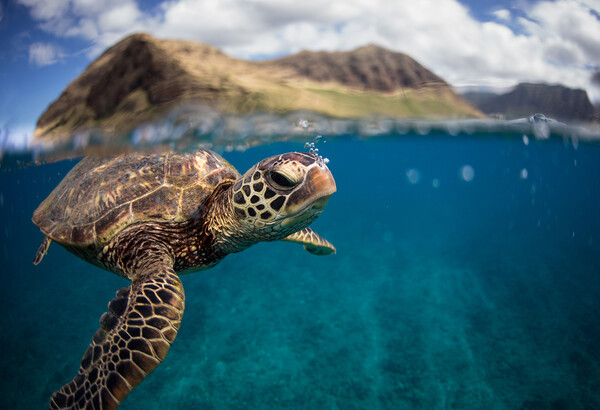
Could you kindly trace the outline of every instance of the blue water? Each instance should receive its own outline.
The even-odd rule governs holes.
[[[181,330],[167,358],[121,405],[125,409],[600,409],[600,147],[553,140],[523,142],[521,138],[404,135],[366,141],[352,138],[332,139],[318,145],[336,179],[338,190],[313,228],[337,246],[336,256],[314,257],[291,243],[265,243],[228,257],[214,269],[185,276],[186,310]],[[0,328],[1,408],[46,408],[51,393],[71,379],[108,303],[127,281],[83,262],[55,244],[38,267],[30,263],[43,236],[29,220],[34,209],[75,164],[75,160],[0,172],[0,257],[2,274]],[[278,143],[223,155],[242,172],[259,160],[282,151],[303,150],[301,143]]]

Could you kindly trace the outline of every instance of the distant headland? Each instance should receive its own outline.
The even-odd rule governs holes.
[[[585,90],[581,89],[573,89],[560,85],[521,83],[511,90],[502,94],[471,92],[462,95],[465,99],[485,113],[494,116],[499,116],[506,119],[512,119],[526,117],[538,112],[561,121],[588,123],[600,121],[600,114],[591,102]]]

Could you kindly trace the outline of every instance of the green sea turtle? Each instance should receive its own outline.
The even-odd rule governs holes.
[[[100,327],[83,357],[79,371],[72,381],[53,394],[50,403],[50,408],[83,408],[106,409],[115,408],[165,357],[178,332],[184,309],[184,291],[178,275],[212,267],[229,254],[241,251],[260,241],[285,240],[300,243],[311,253],[326,254],[336,251],[332,245],[307,227],[322,211],[336,187],[333,177],[321,159],[313,154],[296,152],[274,156],[259,162],[242,176],[222,157],[211,151],[202,150],[189,154],[148,155],[131,153],[108,159],[86,157],[75,166],[34,212],[33,221],[46,235],[34,259],[35,265],[40,262],[53,240],[76,255],[93,264],[131,280],[131,285],[118,291],[100,320]]]

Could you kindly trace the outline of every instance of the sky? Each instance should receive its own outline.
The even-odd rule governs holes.
[[[505,90],[521,82],[543,82],[585,89],[593,102],[600,105],[600,83],[591,80],[600,69],[600,0],[561,0],[547,1],[525,0],[394,0],[149,0],[0,0],[0,145],[8,134],[9,144],[24,144],[28,142],[38,117],[72,80],[105,49],[127,35],[136,32],[146,32],[160,38],[181,38],[208,43],[235,57],[255,60],[278,57],[304,50],[351,50],[366,44],[375,44],[407,54],[460,90],[471,88]]]

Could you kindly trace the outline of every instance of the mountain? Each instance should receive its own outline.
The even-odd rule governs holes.
[[[492,99],[498,96],[500,94],[489,91],[468,91],[460,92],[459,90],[459,95],[468,102],[472,105],[481,109],[480,107],[485,104]]]
[[[448,84],[442,79],[434,74],[410,57],[402,53],[393,52],[374,45],[369,45],[350,52],[319,52],[303,51],[297,54],[264,63],[267,66],[286,67],[291,69],[301,76],[323,83],[337,83],[346,86],[367,91],[384,92],[393,92],[398,89],[407,88],[415,89],[425,87],[434,87],[447,88]]]
[[[466,93],[461,96],[487,114],[501,114],[508,119],[521,118],[537,113],[542,113],[547,116],[564,121],[591,122],[595,117],[595,109],[589,99],[585,90],[568,88],[560,85],[521,83],[509,92],[500,95],[489,93]]]
[[[409,57],[374,46],[363,47],[351,52],[304,52],[272,61],[254,62],[235,59],[208,45],[189,41],[173,40],[160,40],[146,34],[133,34],[108,49],[68,86],[38,119],[33,142],[69,140],[78,131],[94,128],[109,136],[129,131],[137,125],[157,118],[176,107],[187,103],[200,102],[224,113],[241,114],[267,112],[283,113],[298,110],[308,110],[327,115],[346,118],[370,115],[380,115],[396,118],[410,117],[427,118],[445,117],[462,118],[482,117],[481,113],[456,95],[444,81]]]

